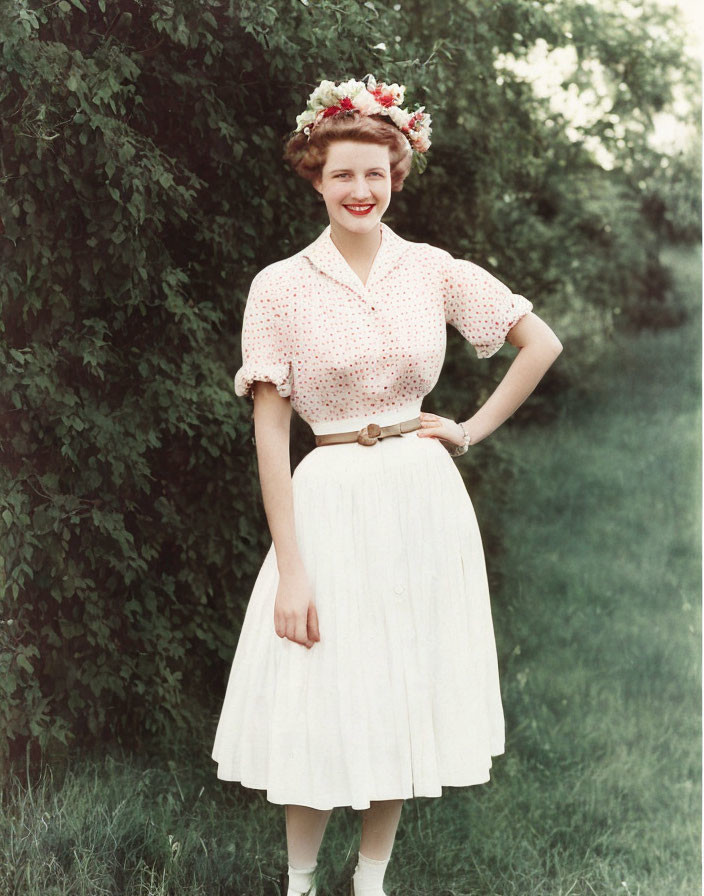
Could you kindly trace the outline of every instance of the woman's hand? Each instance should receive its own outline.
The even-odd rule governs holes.
[[[437,438],[451,443],[456,446],[460,446],[464,444],[464,431],[460,423],[448,418],[425,412],[420,412],[421,425],[421,429],[416,431],[419,437],[432,438]]]
[[[314,601],[314,594],[302,563],[290,569],[280,573],[279,581],[274,608],[274,625],[277,635],[303,645],[307,648],[312,647],[315,642],[320,640],[317,612]]]

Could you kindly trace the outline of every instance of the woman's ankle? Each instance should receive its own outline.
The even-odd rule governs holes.
[[[306,868],[294,868],[289,863],[288,870],[288,890],[286,896],[303,896],[303,894],[308,894],[308,896],[316,896],[316,889],[313,883],[314,875],[317,864],[311,866]]]
[[[390,858],[384,860],[374,859],[366,856],[359,851],[358,860],[353,877],[354,885],[354,896],[385,896],[383,885],[384,877]]]

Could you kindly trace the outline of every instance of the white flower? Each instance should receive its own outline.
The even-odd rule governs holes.
[[[385,89],[384,92],[391,94],[394,98],[394,102],[399,106],[403,104],[405,93],[405,85],[399,85],[395,83],[390,85],[385,85]]]
[[[354,97],[353,102],[356,108],[366,115],[378,114],[381,108],[375,99],[369,91],[365,89],[365,90]]]
[[[336,86],[334,82],[325,79],[312,94],[309,99],[309,105],[315,112],[337,104]]]
[[[361,92],[366,92],[366,87],[363,82],[352,79],[342,83],[336,88],[336,94],[339,100],[346,97],[353,99]]]
[[[296,121],[297,126],[296,130],[299,131],[312,123],[315,119],[316,113],[310,109],[306,109],[304,112],[297,116]]]
[[[385,109],[386,114],[389,116],[394,124],[401,129],[407,128],[412,115],[406,110],[396,106],[392,106]]]
[[[426,152],[430,147],[431,143],[427,133],[412,131],[408,135],[414,149],[418,152]]]

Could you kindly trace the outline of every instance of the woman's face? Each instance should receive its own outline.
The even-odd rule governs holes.
[[[329,147],[320,178],[314,185],[324,198],[333,231],[342,228],[351,233],[367,233],[378,227],[382,216],[389,205],[391,194],[389,147],[376,144],[347,141],[335,141]]]

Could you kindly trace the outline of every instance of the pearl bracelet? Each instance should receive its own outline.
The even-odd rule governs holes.
[[[461,446],[456,446],[455,449],[449,452],[451,456],[455,457],[460,456],[466,453],[471,443],[471,437],[464,424],[465,423],[459,422],[464,434],[463,443]]]

